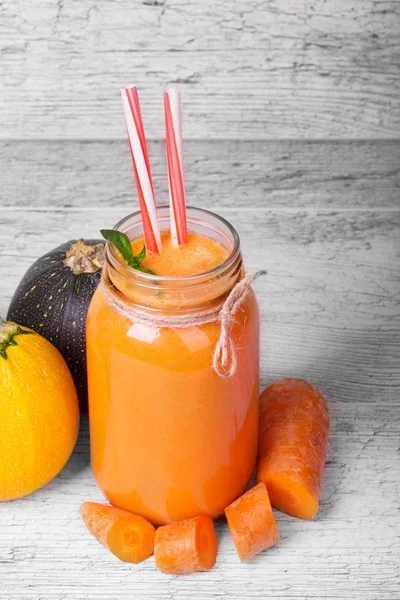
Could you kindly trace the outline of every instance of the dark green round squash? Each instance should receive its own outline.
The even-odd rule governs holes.
[[[88,308],[93,294],[101,278],[101,271],[104,260],[104,242],[100,240],[72,240],[56,248],[40,258],[29,268],[19,285],[12,299],[7,316],[7,320],[29,327],[47,339],[58,349],[65,359],[71,371],[77,389],[81,411],[86,414],[88,408],[87,387],[85,327]]]

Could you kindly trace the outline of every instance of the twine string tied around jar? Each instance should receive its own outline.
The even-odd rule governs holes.
[[[220,321],[220,334],[213,355],[213,369],[221,378],[226,379],[234,375],[237,368],[237,355],[232,332],[237,312],[247,296],[255,279],[266,274],[266,270],[260,270],[253,274],[248,275],[235,284],[221,307],[213,308],[195,315],[156,315],[148,314],[141,310],[128,306],[121,302],[116,295],[110,292],[107,285],[103,283],[103,290],[107,300],[121,315],[135,323],[146,326],[162,328],[184,328],[203,325],[211,322]]]

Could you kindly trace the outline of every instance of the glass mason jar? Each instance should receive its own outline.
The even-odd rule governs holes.
[[[220,323],[216,321],[182,328],[166,327],[135,322],[128,314],[131,309],[157,321],[158,317],[200,315],[205,311],[222,306],[231,289],[244,275],[238,234],[226,220],[208,211],[187,207],[188,229],[217,241],[228,250],[228,256],[222,264],[205,273],[181,278],[153,276],[128,267],[111,245],[107,244],[102,280],[91,302],[87,322],[87,350],[91,452],[92,466],[97,483],[113,505],[144,516],[157,525],[205,514],[215,518],[245,489],[255,466],[258,437],[259,358],[259,311],[254,293],[250,290],[237,312],[232,330],[237,359],[236,372],[229,377],[221,377],[213,368],[213,355],[220,333]],[[140,212],[124,218],[115,226],[132,240],[142,236]],[[163,205],[157,209],[161,230],[169,228],[169,207]]]

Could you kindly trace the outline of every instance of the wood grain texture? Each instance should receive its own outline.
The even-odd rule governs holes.
[[[276,512],[281,538],[279,545],[246,564],[240,564],[225,522],[217,523],[220,546],[217,565],[211,572],[181,577],[164,576],[156,569],[153,558],[137,566],[120,563],[86,532],[77,511],[84,500],[103,500],[89,469],[88,424],[84,419],[77,448],[64,471],[48,486],[23,500],[0,504],[0,599],[7,600],[228,600],[398,600],[400,596],[400,500],[400,319],[400,250],[399,145],[394,143],[308,143],[192,142],[187,145],[188,191],[194,203],[217,210],[238,228],[248,271],[265,266],[269,275],[255,284],[262,312],[262,386],[279,377],[301,376],[321,387],[329,402],[332,426],[319,514],[315,521],[304,523]],[[96,236],[100,227],[111,226],[133,208],[131,173],[125,143],[0,143],[0,282],[0,314],[6,314],[9,300],[25,270],[39,256],[72,236]],[[163,145],[155,143],[150,147],[160,200],[166,197]]]
[[[398,403],[400,380],[400,338],[399,333],[400,277],[398,268],[400,255],[400,211],[361,211],[331,212],[303,211],[263,211],[247,213],[233,209],[223,209],[219,212],[233,223],[240,233],[247,269],[251,272],[265,266],[269,275],[256,285],[262,308],[263,328],[262,370],[264,377],[295,376],[309,378],[341,401]],[[0,313],[5,313],[12,294],[24,272],[35,259],[60,243],[81,236],[94,238],[101,227],[109,227],[125,215],[126,209],[117,207],[98,211],[92,208],[16,211],[12,209],[3,211],[1,222],[0,279],[2,286]]]
[[[289,142],[188,141],[185,145],[185,180],[188,203],[216,210],[234,205],[253,210],[277,208],[312,208],[324,210],[354,208],[383,208],[400,207],[400,142]],[[0,206],[26,209],[30,207],[77,207],[90,206],[97,208],[126,207],[126,212],[133,211],[136,204],[136,195],[128,143],[124,141],[102,142],[0,142],[0,167],[1,171]],[[168,203],[167,171],[164,142],[154,142],[148,145],[158,203]]]
[[[164,575],[156,569],[153,558],[139,565],[130,565],[120,562],[97,543],[86,530],[78,514],[79,504],[88,499],[102,501],[102,496],[93,479],[89,465],[88,435],[87,424],[84,420],[76,451],[61,475],[43,489],[23,500],[0,504],[0,569],[3,600],[144,600],[229,599],[233,600],[278,599],[398,600],[400,588],[399,572],[400,548],[398,533],[398,518],[400,490],[400,465],[398,453],[398,443],[400,432],[400,408],[386,405],[359,405],[338,403],[331,407],[333,418],[328,461],[324,476],[320,510],[315,522],[300,521],[275,512],[281,536],[279,545],[246,564],[240,564],[225,522],[218,523],[219,553],[216,565],[212,572],[178,577]]]
[[[148,137],[159,139],[164,136],[162,92],[166,85],[176,85],[183,91],[185,104],[185,137],[190,138],[268,139],[281,138],[395,138],[400,136],[400,3],[392,0],[282,0],[232,0],[113,0],[96,2],[92,0],[3,0],[0,4],[0,138],[39,138],[123,138],[125,134],[119,92],[120,87],[134,82],[140,88]]]

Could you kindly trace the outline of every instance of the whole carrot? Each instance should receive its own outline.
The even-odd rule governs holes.
[[[265,484],[261,482],[244,494],[225,509],[225,513],[235,546],[241,561],[247,561],[262,551],[276,544],[279,539],[279,534],[277,529],[268,494]]]
[[[178,574],[210,570],[215,564],[217,552],[217,540],[213,522],[209,516],[199,516],[194,518],[188,519],[159,527],[156,532],[154,552],[156,564],[161,571],[170,574]]]
[[[85,502],[80,509],[80,513],[85,524],[90,532],[95,536],[97,540],[121,560],[126,562],[137,563],[144,560],[153,554],[154,546],[155,529],[152,524],[142,517],[116,508],[111,506],[93,502]]]
[[[320,391],[309,383],[299,379],[282,379],[273,383],[265,389],[260,398],[260,419],[259,456],[257,470],[257,480],[266,483],[272,506],[288,514],[299,518],[310,519],[314,517],[318,509],[318,501],[322,474],[324,467],[328,440],[329,424],[328,407]]]

